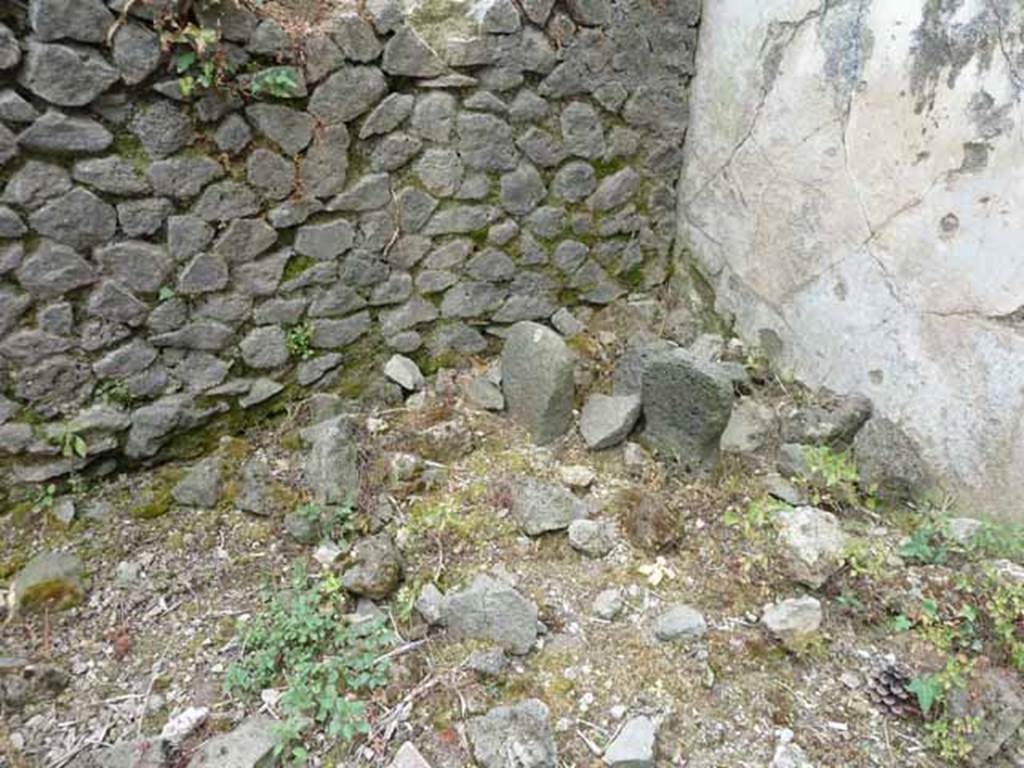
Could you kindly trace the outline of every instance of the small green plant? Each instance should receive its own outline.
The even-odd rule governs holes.
[[[296,509],[296,513],[300,515],[311,523],[319,524],[320,520],[321,510],[320,506],[314,503],[300,504]]]
[[[168,286],[164,286],[159,289],[158,296],[158,301],[162,303],[176,298],[176,293],[174,289]]]
[[[352,503],[330,507],[326,515],[321,518],[321,524],[324,535],[338,542],[345,541],[351,538],[356,532],[356,526],[354,518],[355,508]]]
[[[872,488],[862,499],[859,487],[859,475],[851,451],[837,451],[829,446],[804,446],[802,453],[807,465],[807,479],[802,482],[808,489],[813,503],[818,504],[829,503],[840,506],[865,506],[871,509],[875,506]]]
[[[70,426],[64,426],[58,434],[56,439],[57,445],[59,445],[61,455],[65,458],[78,458],[83,459],[87,457],[88,453],[88,446],[86,440]]]
[[[866,607],[864,603],[856,592],[849,591],[845,591],[835,598],[836,605],[852,613],[856,613],[863,612]]]
[[[187,98],[202,90],[210,90],[225,86],[234,70],[219,43],[219,31],[192,23],[183,26],[163,30],[161,34],[161,44],[163,49],[170,52],[173,69],[178,78],[178,85],[182,96]]]
[[[382,656],[394,641],[382,618],[356,622],[344,614],[345,596],[338,579],[330,574],[311,579],[302,566],[294,569],[289,590],[270,596],[267,608],[240,632],[241,657],[228,668],[224,686],[229,693],[253,695],[273,686],[284,689],[279,701],[285,719],[278,731],[276,753],[295,765],[305,765],[308,756],[307,739],[313,726],[320,727],[330,739],[348,742],[369,730],[365,697],[388,682],[389,664]]]
[[[291,356],[300,360],[307,360],[312,358],[315,353],[312,346],[313,330],[312,326],[306,322],[292,327],[287,331],[286,340],[287,347]]]
[[[253,96],[268,95],[278,98],[290,98],[296,96],[300,90],[295,68],[287,66],[270,67],[257,73],[251,79],[250,91]]]
[[[764,532],[769,530],[773,527],[775,513],[788,507],[787,505],[768,496],[762,496],[750,502],[742,512],[732,506],[724,512],[722,520],[729,527],[739,529],[746,540],[752,540],[760,538]]]
[[[41,487],[36,490],[32,497],[32,510],[35,512],[43,512],[48,511],[53,508],[55,501],[57,489],[55,484],[51,483]]]
[[[981,722],[981,717],[974,716],[959,718],[943,718],[925,725],[929,735],[928,742],[932,749],[944,760],[955,761],[961,761],[969,757],[973,748],[969,737],[975,733]]]
[[[938,601],[926,598],[921,601],[919,609],[908,615],[900,613],[892,619],[891,626],[892,630],[898,633],[907,632],[913,630],[937,648],[945,652],[965,652],[980,653],[983,649],[981,634],[981,625],[983,618],[977,607],[966,601],[957,608],[940,605]]]
[[[71,472],[67,478],[67,492],[73,496],[80,498],[84,497],[88,491],[91,483],[76,472]]]
[[[973,670],[975,662],[962,655],[948,657],[944,670],[914,678],[907,687],[915,696],[923,716],[931,721],[925,725],[929,735],[928,744],[941,757],[948,760],[962,760],[970,755],[972,748],[969,738],[981,721],[978,717],[954,717],[949,714],[946,706],[949,694],[952,690],[966,688]]]
[[[109,405],[115,405],[125,407],[129,407],[134,400],[124,381],[117,379],[111,379],[103,382],[97,387],[96,394],[96,400],[103,402]]]
[[[856,537],[851,539],[844,549],[844,558],[850,571],[854,576],[872,581],[880,579],[885,573],[887,568],[888,552],[883,542],[877,539]]]
[[[336,542],[346,541],[356,533],[356,527],[354,519],[355,509],[352,503],[330,506],[326,510],[314,503],[306,503],[296,507],[296,512],[304,517],[318,529],[320,535]]]
[[[455,504],[450,502],[432,503],[422,501],[413,505],[406,526],[411,537],[418,538],[428,535],[440,536],[451,530],[459,531],[463,526],[463,517]]]
[[[396,607],[396,614],[401,621],[407,621],[411,618],[415,608],[416,602],[424,585],[430,581],[429,578],[420,575],[410,578],[407,576],[404,583],[397,593],[395,597],[394,603]]]
[[[725,525],[739,531],[743,538],[750,546],[743,554],[740,561],[743,572],[748,574],[755,568],[766,568],[770,562],[770,554],[768,544],[773,540],[775,533],[775,515],[779,510],[786,509],[787,505],[768,496],[763,496],[751,501],[742,510],[732,505],[723,512],[722,520]]]
[[[914,677],[908,685],[907,690],[915,695],[919,707],[923,716],[928,718],[935,714],[934,720],[939,720],[938,713],[944,708],[949,692],[955,688],[960,689],[966,688],[975,663],[962,654],[948,657],[945,667],[941,671]]]
[[[1024,561],[1024,525],[1001,523],[991,523],[985,522],[970,538],[964,547],[968,555],[984,559],[1001,558],[1020,561]]]
[[[845,484],[856,484],[859,480],[859,475],[850,451],[836,451],[831,446],[804,446],[803,454],[812,473],[820,477],[825,487],[830,488],[840,487]]]
[[[891,627],[894,632],[901,634],[910,631],[914,626],[913,620],[909,617],[903,614],[898,614],[891,620]]]
[[[941,702],[945,694],[945,690],[938,674],[931,674],[913,678],[906,689],[915,695],[922,714],[926,717],[931,713],[932,709],[936,704]]]
[[[944,539],[939,528],[929,523],[925,523],[916,528],[911,534],[909,538],[901,547],[900,556],[909,561],[921,564],[941,564],[945,562],[949,553]]]
[[[989,579],[992,589],[984,604],[995,638],[1013,666],[1024,673],[1024,585],[1006,583],[997,576],[990,574]]]

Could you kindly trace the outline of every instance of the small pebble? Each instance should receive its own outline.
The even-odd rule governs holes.
[[[580,465],[569,465],[560,468],[560,475],[562,482],[571,487],[576,488],[587,488],[592,484],[595,478],[594,472],[588,467]]]

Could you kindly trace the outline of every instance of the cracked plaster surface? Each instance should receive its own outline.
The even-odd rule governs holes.
[[[1024,443],[1020,435],[1024,405],[1024,261],[1019,254],[1024,235],[1024,115],[1020,72],[1024,70],[1024,42],[1015,30],[1024,28],[1024,8],[1010,0],[957,0],[937,10],[925,0],[891,3],[880,0],[787,0],[766,4],[753,0],[718,0],[705,5],[679,205],[680,245],[715,289],[718,310],[735,317],[737,330],[752,341],[773,339],[779,363],[810,383],[871,396],[879,409],[914,436],[945,485],[967,509],[1024,518],[1014,501],[1024,489]]]

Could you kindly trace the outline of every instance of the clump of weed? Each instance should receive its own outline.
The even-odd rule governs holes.
[[[292,327],[287,331],[286,342],[289,353],[293,358],[304,361],[313,357],[315,352],[312,346],[313,333],[313,329],[311,325],[307,323],[303,323]]]
[[[255,696],[268,687],[283,690],[279,702],[284,718],[277,731],[276,753],[292,765],[307,765],[309,738],[314,728],[321,728],[330,740],[348,742],[369,731],[366,698],[389,680],[389,662],[382,656],[394,642],[382,619],[357,620],[345,614],[345,596],[339,580],[332,574],[311,578],[301,566],[294,569],[289,589],[270,596],[265,610],[240,631],[241,657],[226,671],[225,688],[230,693]]]
[[[837,509],[865,507],[873,510],[876,505],[873,488],[861,489],[858,469],[850,451],[838,451],[827,445],[819,446],[804,446],[802,450],[803,458],[806,464],[806,477],[797,479],[798,484],[804,485],[813,504],[826,508]]]

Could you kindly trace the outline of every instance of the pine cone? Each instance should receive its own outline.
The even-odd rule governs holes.
[[[918,716],[920,712],[916,698],[908,689],[912,677],[906,669],[896,664],[888,664],[869,679],[866,689],[868,696],[873,703],[885,712],[893,716],[904,718]]]

